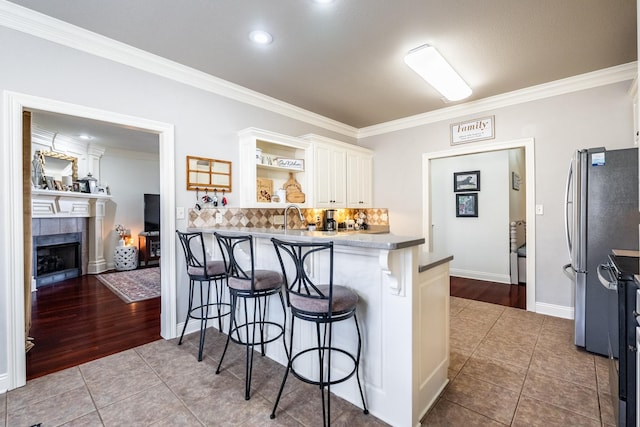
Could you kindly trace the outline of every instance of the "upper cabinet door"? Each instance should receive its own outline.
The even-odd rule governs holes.
[[[346,208],[346,153],[344,149],[327,144],[321,143],[316,143],[314,148],[315,156],[315,196],[314,203],[316,208]]]
[[[364,153],[357,151],[347,151],[347,208],[368,208],[372,207],[372,155],[368,153]]]

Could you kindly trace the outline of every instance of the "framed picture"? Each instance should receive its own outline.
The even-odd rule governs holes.
[[[55,189],[59,191],[63,191],[62,181],[60,180],[56,180],[54,181]]]
[[[45,176],[45,182],[48,190],[56,190],[54,178],[50,176]]]
[[[521,180],[520,176],[516,172],[512,172],[512,189],[518,191],[519,191],[520,187]]]
[[[80,192],[80,184],[77,182],[73,182],[72,187],[72,191],[76,192]]]
[[[465,172],[455,172],[453,176],[454,182],[454,192],[476,191],[480,191],[480,171],[469,171]]]
[[[90,193],[89,186],[88,182],[86,180],[82,180],[77,182],[78,186],[79,192],[86,193]]]
[[[478,217],[478,193],[461,193],[456,195],[456,217]]]

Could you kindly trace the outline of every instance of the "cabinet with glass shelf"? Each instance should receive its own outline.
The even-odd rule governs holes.
[[[311,178],[310,174],[312,158],[311,143],[298,138],[254,128],[250,128],[239,132],[240,156],[240,206],[247,208],[260,208],[283,207],[290,203],[285,200],[274,201],[277,189],[283,189],[287,185],[296,184],[304,195],[299,194],[296,200],[298,205],[305,207],[310,203],[311,189]]]

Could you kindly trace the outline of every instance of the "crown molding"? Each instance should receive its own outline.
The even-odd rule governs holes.
[[[487,98],[358,129],[345,124],[194,69],[81,28],[7,1],[0,0],[0,25],[147,72],[154,74],[234,100],[266,110],[356,139],[379,135],[496,109],[623,81],[636,79],[637,75],[637,61],[555,81]]]
[[[638,66],[636,61],[629,63],[575,76],[506,93],[487,98],[408,117],[358,129],[358,139],[384,134],[416,127],[446,120],[456,119],[462,116],[479,113],[569,93],[625,81],[630,81],[636,79],[638,74]]]
[[[353,127],[238,85],[117,41],[100,35],[57,19],[4,0],[0,0],[0,25],[87,53],[123,64],[231,99],[311,124],[352,138],[356,137],[357,129]]]

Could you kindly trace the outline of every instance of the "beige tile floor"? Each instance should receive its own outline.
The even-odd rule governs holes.
[[[438,402],[423,421],[424,426],[564,426],[615,426],[609,387],[607,359],[578,349],[573,344],[573,321],[541,315],[517,309],[464,299],[451,297],[450,382]]]
[[[190,335],[181,347],[174,341],[159,341],[30,381],[26,386],[0,395],[0,426],[30,426],[41,422],[43,426],[126,426],[138,425],[171,426],[321,426],[321,407],[317,389],[292,378],[287,384],[276,419],[270,421],[269,416],[284,368],[267,358],[256,357],[251,400],[244,401],[244,352],[240,346],[233,345],[220,375],[214,375],[224,336],[214,331],[208,334],[204,361],[197,363],[197,334]],[[496,305],[451,297],[451,349],[450,382],[440,399],[423,420],[423,426],[555,426],[600,426],[615,425],[608,387],[608,372],[605,359],[576,349],[572,342],[573,322]],[[382,426],[386,424],[335,396],[332,400],[332,426]]]

